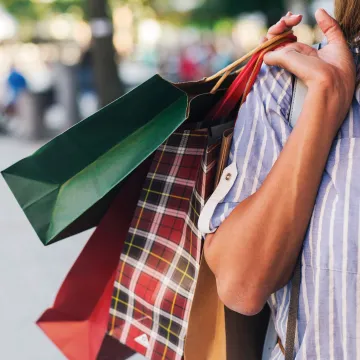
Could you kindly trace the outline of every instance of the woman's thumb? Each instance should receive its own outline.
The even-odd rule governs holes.
[[[333,18],[323,9],[318,9],[315,13],[315,17],[318,24],[321,30],[322,30],[325,35],[327,39],[329,44],[332,43],[337,43],[346,44],[346,41],[343,33],[337,21]]]

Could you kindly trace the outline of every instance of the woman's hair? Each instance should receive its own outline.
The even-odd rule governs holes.
[[[339,23],[342,29],[349,44],[353,46],[360,46],[360,0],[335,0],[335,17]]]

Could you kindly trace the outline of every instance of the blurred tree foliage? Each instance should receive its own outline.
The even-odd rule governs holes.
[[[191,19],[196,22],[210,25],[222,18],[236,17],[242,13],[248,13],[257,11],[261,11],[267,16],[268,25],[275,23],[284,13],[285,5],[283,0],[209,0],[205,0],[204,4],[191,12]]]
[[[52,13],[65,13],[77,8],[78,9],[84,9],[86,2],[85,0],[65,0],[43,1],[35,0],[31,1],[27,0],[2,0],[1,2],[8,11],[17,18],[21,20],[25,18],[35,20],[39,20],[47,16]]]
[[[118,1],[110,0],[109,3],[111,7],[121,4],[128,3],[133,7],[142,6],[153,7],[161,18],[166,18],[177,23],[186,22],[198,23],[200,25],[211,26],[217,21],[222,18],[227,18],[236,16],[244,12],[263,11],[266,15],[270,24],[276,21],[284,12],[284,0],[203,0],[202,5],[188,12],[181,13],[175,10],[170,4],[175,1],[163,0],[126,0]],[[81,11],[82,15],[86,18],[88,17],[88,8],[89,0],[52,0],[48,1],[34,0],[2,0],[2,3],[9,12],[19,19],[26,18],[34,20],[42,19],[52,13],[61,13],[74,12],[75,9]]]

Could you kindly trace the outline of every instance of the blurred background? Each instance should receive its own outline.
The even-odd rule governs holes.
[[[196,80],[213,74],[256,46],[268,28],[289,10],[304,15],[304,21],[294,30],[300,41],[310,44],[321,40],[322,35],[316,27],[313,13],[320,6],[333,13],[333,0],[107,0],[0,0],[0,170],[34,151],[45,142],[143,82],[156,73],[172,81]],[[34,322],[44,309],[50,305],[61,282],[87,240],[89,233],[44,248],[37,239],[2,179],[0,179],[0,334],[0,358],[12,360],[35,360],[63,359],[63,357],[36,327]]]
[[[123,0],[2,0],[0,7],[0,99],[1,118],[0,125],[3,132],[15,136],[32,139],[52,136],[88,116],[99,108],[127,92],[157,72],[171,81],[187,81],[211,75],[227,65],[257,45],[269,26],[276,22],[288,9],[304,15],[304,21],[295,31],[301,41],[307,43],[318,41],[321,36],[314,25],[313,10],[320,6],[332,10],[331,0],[317,0],[310,3],[305,0]]]

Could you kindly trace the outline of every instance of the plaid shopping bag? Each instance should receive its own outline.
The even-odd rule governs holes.
[[[108,334],[150,359],[181,359],[183,355],[184,343],[189,315],[198,273],[202,247],[202,237],[196,226],[199,214],[206,200],[213,190],[218,156],[220,148],[220,140],[208,146],[209,133],[205,130],[178,130],[156,151],[144,184],[119,262],[117,278],[115,282],[108,328]]]

